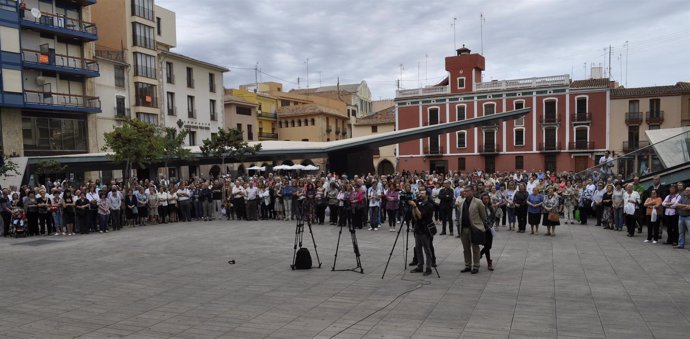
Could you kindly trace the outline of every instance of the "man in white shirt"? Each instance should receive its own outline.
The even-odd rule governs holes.
[[[110,210],[110,220],[112,227],[113,231],[121,229],[121,206],[123,198],[122,193],[118,190],[118,186],[112,184],[111,191],[108,193],[107,198],[109,202]]]
[[[179,187],[177,191],[178,201],[181,212],[181,216],[180,221],[184,221],[191,222],[191,203],[190,196],[191,198],[191,193],[187,186],[186,182],[183,182]]]
[[[258,220],[258,189],[254,185],[254,181],[249,181],[249,186],[246,190],[247,202],[247,220]]]

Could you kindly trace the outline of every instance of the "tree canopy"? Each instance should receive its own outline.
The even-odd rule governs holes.
[[[112,132],[105,133],[105,142],[104,151],[113,150],[107,155],[115,164],[125,164],[125,172],[124,176],[128,179],[131,168],[144,168],[151,163],[160,157],[163,150],[163,142],[160,140],[158,127],[154,125],[135,119],[127,118],[122,120],[123,125],[114,129]]]
[[[221,164],[224,165],[226,159],[232,159],[241,162],[247,155],[252,155],[261,150],[261,144],[249,145],[243,138],[243,131],[236,129],[227,129],[219,128],[218,133],[212,138],[203,140],[203,145],[199,147],[204,155],[209,156],[217,157],[221,159]]]

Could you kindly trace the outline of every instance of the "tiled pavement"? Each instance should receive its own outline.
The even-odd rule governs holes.
[[[380,279],[396,233],[361,231],[357,232],[365,274],[331,271],[339,228],[331,226],[313,226],[323,267],[308,271],[290,271],[295,225],[287,222],[235,222],[217,221],[151,226],[106,234],[68,237],[42,237],[50,241],[34,246],[19,245],[39,239],[0,239],[0,338],[103,338],[114,337],[141,338],[282,338],[329,337],[350,338],[370,337],[403,338],[681,338],[690,336],[690,252],[659,244],[642,244],[643,237],[627,238],[623,232],[607,231],[593,226],[559,225],[557,237],[531,236],[500,229],[492,250],[497,270],[489,273],[483,265],[478,275],[461,274],[462,248],[457,238],[437,236],[435,242],[441,279],[403,272],[404,239],[398,243],[385,279]],[[344,230],[337,268],[351,268],[355,261],[348,232]],[[228,259],[236,259],[237,265],[228,265]],[[306,241],[315,259],[311,241]]]

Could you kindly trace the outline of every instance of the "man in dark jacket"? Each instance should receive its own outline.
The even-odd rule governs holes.
[[[443,184],[443,186],[440,190],[438,195],[440,202],[440,218],[442,222],[442,230],[440,235],[446,235],[446,224],[448,226],[449,233],[452,237],[453,233],[452,217],[454,197],[454,192],[450,185],[450,181],[446,180]]]

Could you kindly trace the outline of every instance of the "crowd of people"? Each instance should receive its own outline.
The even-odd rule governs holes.
[[[10,235],[10,225],[18,219],[25,223],[27,236],[49,235],[58,236],[116,231],[126,226],[136,227],[153,224],[215,220],[295,220],[301,218],[313,224],[324,225],[327,217],[330,225],[377,231],[386,226],[392,233],[398,227],[410,227],[417,237],[414,265],[420,265],[412,271],[429,274],[435,262],[432,237],[457,234],[465,249],[465,271],[477,274],[481,257],[486,256],[488,269],[493,269],[490,251],[493,236],[499,227],[522,233],[538,234],[541,226],[546,227],[544,236],[555,236],[559,224],[587,223],[588,219],[595,218],[597,226],[616,231],[626,230],[630,238],[647,225],[646,242],[658,243],[662,238],[662,228],[666,228],[666,243],[683,249],[685,245],[685,234],[690,226],[690,189],[681,184],[663,185],[657,176],[648,188],[641,185],[637,176],[630,184],[611,174],[595,172],[590,177],[579,177],[571,173],[561,173],[516,171],[508,173],[487,173],[477,170],[472,172],[440,173],[398,173],[391,175],[369,175],[349,177],[345,175],[326,174],[297,177],[273,173],[235,178],[228,176],[212,179],[193,178],[189,180],[171,181],[162,176],[154,180],[139,180],[134,178],[125,182],[103,183],[97,180],[78,185],[67,182],[56,182],[38,186],[4,189],[0,198],[0,211],[3,235]],[[436,224],[442,230],[435,234]]]

